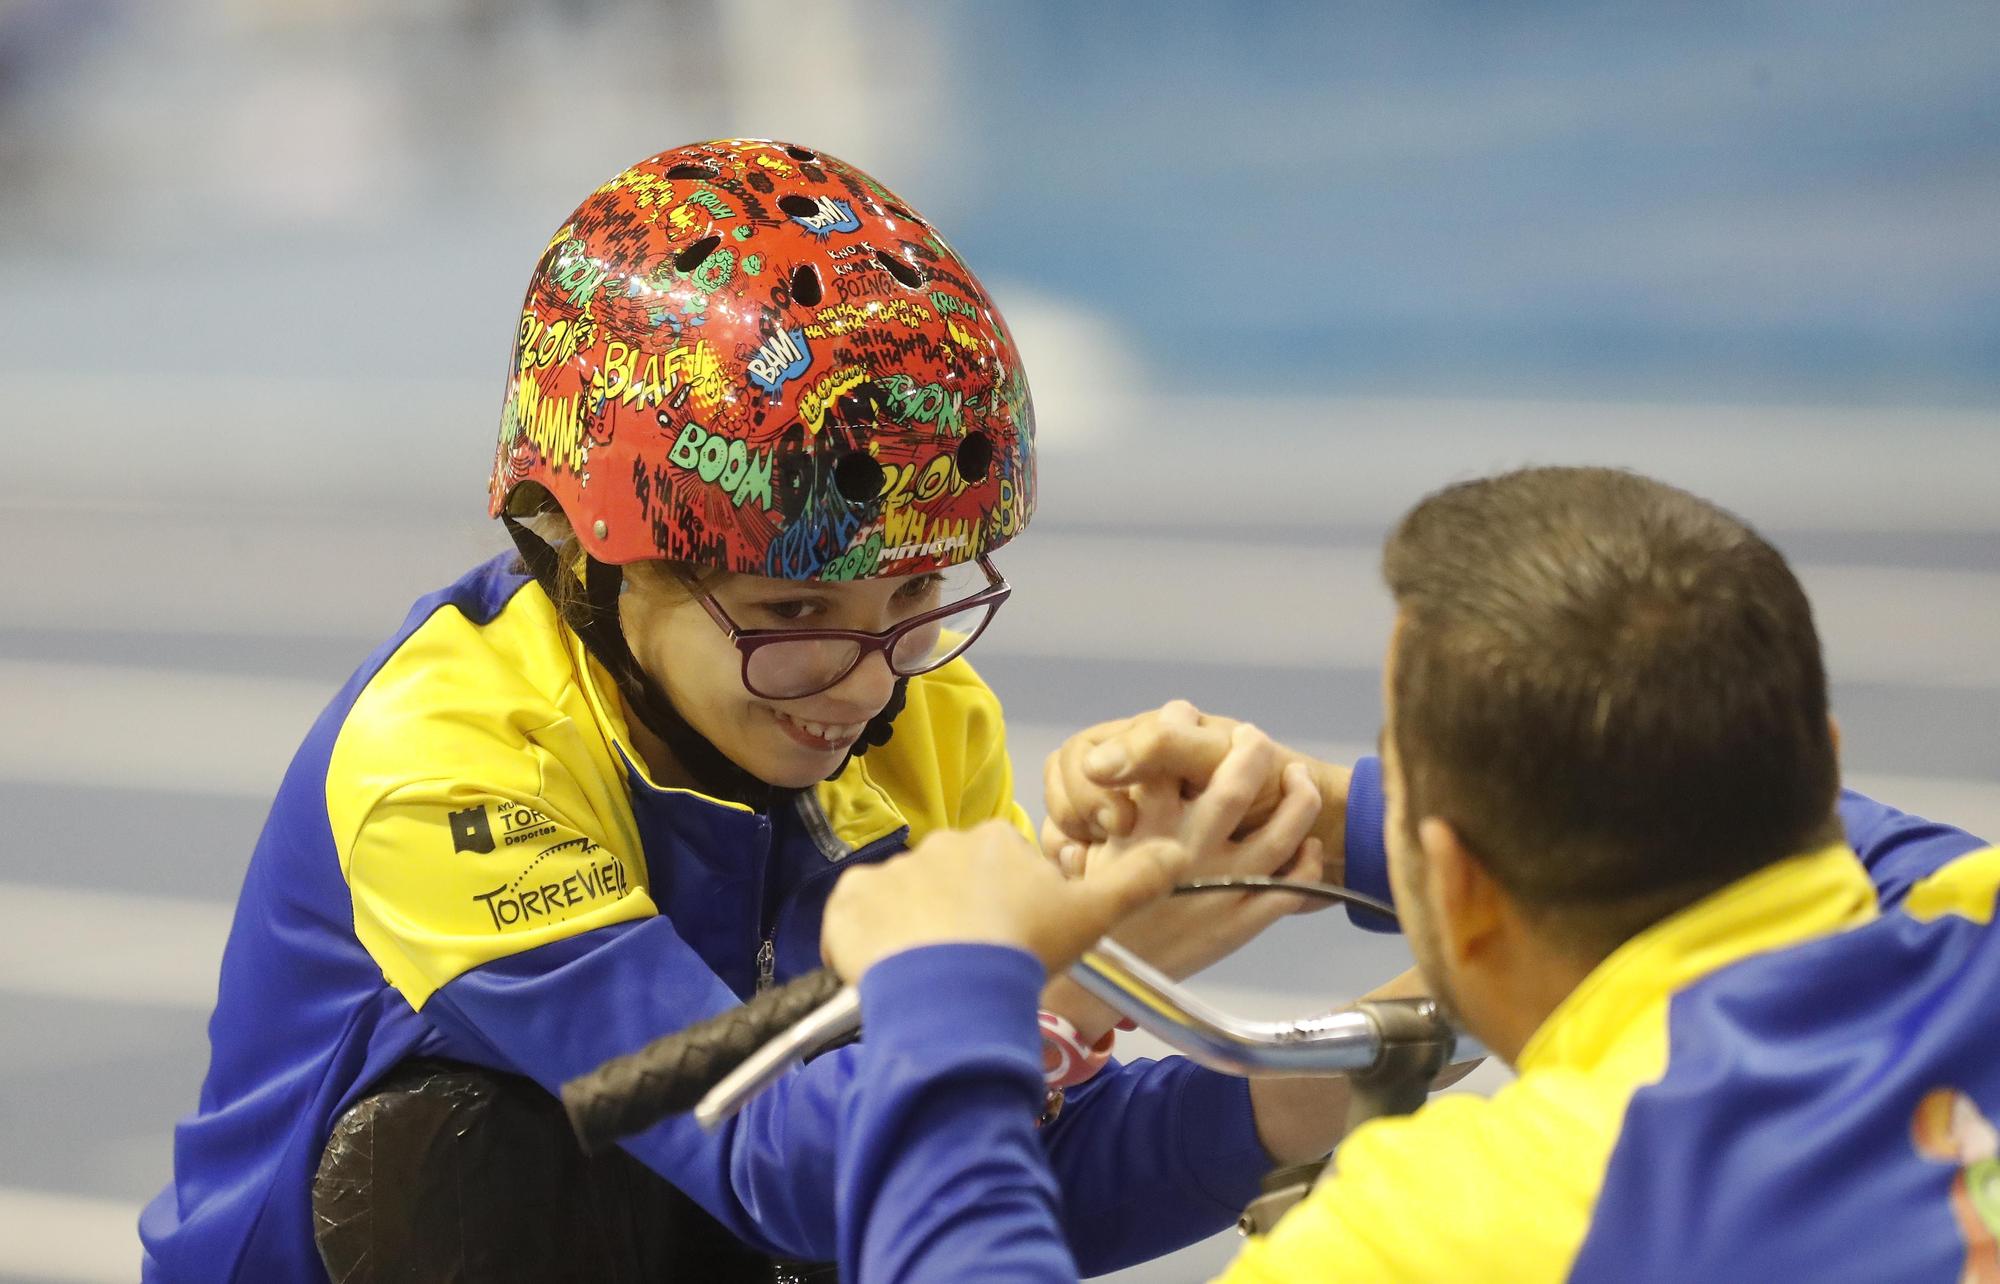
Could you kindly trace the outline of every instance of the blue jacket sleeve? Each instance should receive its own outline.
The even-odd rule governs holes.
[[[1248,1080],[1208,1070],[1180,1057],[1108,1065],[1085,1085],[1071,1089],[1059,1119],[1043,1131],[1049,1159],[1062,1189],[1062,1219],[1084,1275],[1095,1276],[1167,1254],[1233,1225],[1270,1168],[1270,1158],[1257,1138]]]
[[[1070,1241],[1085,1275],[1102,1274],[1168,1253],[1230,1226],[1259,1191],[1260,1180],[1273,1166],[1256,1135],[1247,1080],[1211,1071],[1179,1057],[1109,1065],[1089,1082],[1069,1091],[1065,1108],[1042,1136],[1063,1194],[1061,1208]]]
[[[1357,759],[1352,769],[1345,808],[1344,855],[1344,884],[1350,889],[1393,904],[1384,834],[1386,809],[1380,758],[1371,755]],[[1374,911],[1350,905],[1347,910],[1351,924],[1374,932],[1391,933],[1399,931],[1397,921]]]
[[[733,1007],[738,1000],[661,916],[592,931],[487,963],[456,977],[433,995],[421,1011],[466,1060],[528,1076],[553,1094],[567,1080],[670,1032]],[[846,1047],[819,1057],[753,1099],[737,1117],[709,1133],[687,1116],[666,1120],[620,1145],[681,1189],[741,1239],[777,1253],[812,1260],[831,1260],[836,1247],[833,1191],[835,1129],[841,1103],[853,1080],[857,1049]]]
[[[878,1284],[1005,1280],[1012,1284],[1073,1283],[1079,1277],[1059,1227],[1059,1195],[1034,1126],[1043,1098],[1035,1008],[1044,976],[1039,962],[1024,952],[993,946],[945,944],[890,957],[869,970],[860,982],[865,1030],[859,1069],[846,1094],[838,1153],[840,1277]]]
[[[1837,806],[1848,840],[1868,870],[1884,909],[1898,906],[1911,886],[1957,857],[1988,845],[1985,841],[1956,828],[1904,813],[1851,790],[1843,790]]]

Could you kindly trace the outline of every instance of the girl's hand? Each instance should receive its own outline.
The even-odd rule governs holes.
[[[1082,862],[1085,874],[1101,860],[1119,860],[1132,844],[1170,838],[1190,854],[1180,880],[1237,875],[1275,875],[1318,880],[1323,874],[1323,844],[1312,832],[1321,810],[1321,797],[1303,764],[1283,762],[1283,750],[1256,728],[1236,723],[1229,733],[1229,748],[1200,793],[1188,800],[1174,782],[1151,780],[1132,790],[1133,824],[1128,834],[1090,846]],[[1304,908],[1300,897],[1268,892],[1217,892],[1163,900],[1121,921],[1113,937],[1175,979],[1184,978],[1228,955],[1281,917]],[[1161,722],[1171,729],[1194,715],[1191,705],[1161,710]],[[1266,806],[1265,795],[1274,779],[1277,783],[1277,801]],[[1248,819],[1261,811],[1261,822]]]
[[[1188,702],[1176,700],[1154,711],[1091,727],[1069,738],[1044,764],[1046,818],[1041,833],[1044,851],[1068,873],[1077,870],[1088,846],[1131,833],[1137,821],[1137,796],[1141,786],[1160,785],[1188,798],[1204,792],[1230,749],[1239,721],[1199,711]],[[1263,759],[1266,769],[1242,813],[1239,825],[1250,830],[1268,821],[1284,795],[1283,770],[1294,762],[1307,770],[1325,805],[1315,828],[1323,858],[1332,861],[1321,875],[1339,882],[1343,853],[1347,770],[1273,744],[1274,754]]]

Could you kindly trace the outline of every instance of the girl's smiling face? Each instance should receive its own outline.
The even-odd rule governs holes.
[[[631,652],[692,727],[739,767],[774,787],[807,788],[836,772],[866,725],[887,705],[897,680],[880,650],[864,656],[858,665],[830,688],[788,700],[754,694],[743,682],[743,656],[700,599],[707,593],[743,631],[838,629],[878,633],[975,590],[984,580],[976,567],[841,583],[804,582],[745,575],[708,575],[695,588],[665,563],[643,563],[626,567],[627,590],[621,599],[621,621]]]

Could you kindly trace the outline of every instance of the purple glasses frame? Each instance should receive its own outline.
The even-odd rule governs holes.
[[[965,598],[938,606],[881,632],[823,629],[745,629],[737,625],[711,593],[700,594],[699,601],[742,655],[742,679],[747,690],[765,699],[794,699],[817,694],[839,684],[871,654],[881,652],[892,673],[904,678],[935,670],[964,652],[974,643],[1011,593],[1011,587],[985,555],[976,562],[989,581],[985,588]],[[779,695],[759,690],[750,680],[750,665],[754,652],[772,644],[816,641],[849,641],[859,645],[855,656],[843,670],[821,685],[808,690]],[[898,666],[893,648],[904,636],[924,625],[976,608],[987,608],[978,625],[956,649],[942,659],[908,671]]]

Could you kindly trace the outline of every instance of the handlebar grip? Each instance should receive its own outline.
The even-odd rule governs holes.
[[[843,984],[832,970],[820,969],[753,996],[747,1003],[658,1040],[632,1053],[611,1060],[561,1086],[561,1100],[580,1145],[587,1154],[597,1152],[668,1117],[692,1109],[708,1091],[757,1050],[835,996]]]

